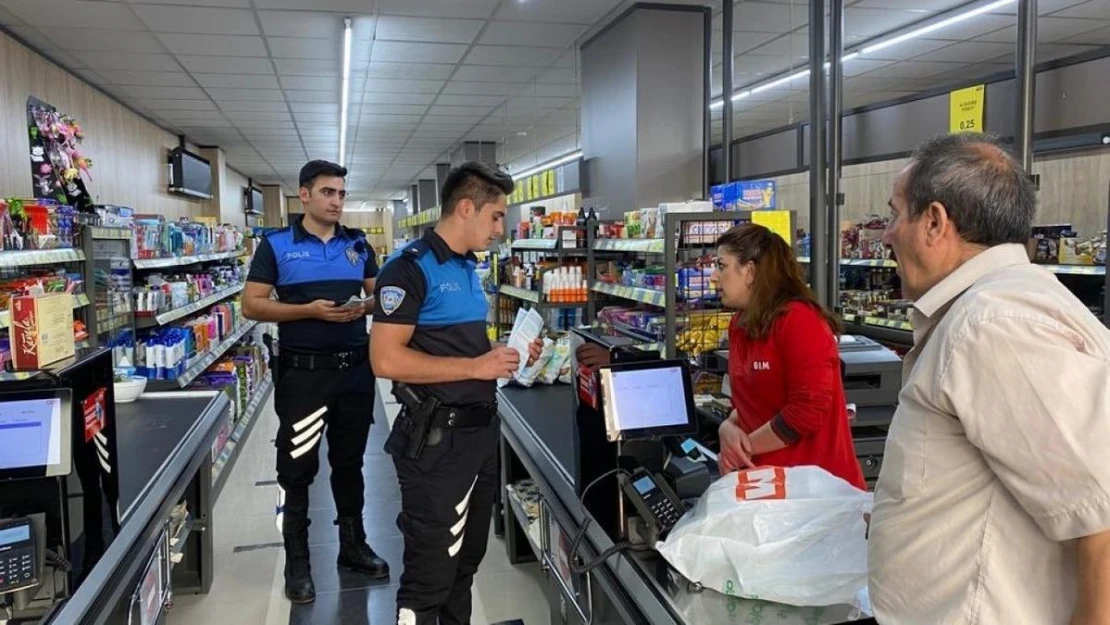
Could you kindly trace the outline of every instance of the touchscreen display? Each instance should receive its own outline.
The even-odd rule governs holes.
[[[684,370],[679,367],[659,368],[613,372],[611,376],[611,394],[606,403],[617,429],[624,431],[685,425],[689,419],[684,382]]]
[[[62,443],[62,402],[60,398],[45,398],[0,402],[0,470],[56,465],[61,463]]]

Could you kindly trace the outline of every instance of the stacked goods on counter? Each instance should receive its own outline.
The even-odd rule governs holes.
[[[147,317],[187,306],[192,303],[242,283],[245,279],[246,270],[241,264],[210,266],[201,272],[187,273],[153,273],[145,275],[145,283],[134,288],[136,317]]]
[[[77,211],[72,207],[48,199],[26,200],[13,199],[0,200],[0,250],[36,250],[72,248],[74,244]]]
[[[218,304],[208,309],[207,313],[190,319],[181,325],[160,327],[152,330],[147,336],[140,338],[135,350],[136,358],[136,374],[149,379],[171,380],[181,376],[188,367],[190,360],[203,356],[229,336],[243,319],[239,301],[232,301]]]
[[[135,218],[133,225],[134,231],[132,257],[138,259],[151,259],[228,252],[242,250],[244,246],[244,235],[232,225],[210,225],[203,223],[188,221],[166,221],[160,217]]]

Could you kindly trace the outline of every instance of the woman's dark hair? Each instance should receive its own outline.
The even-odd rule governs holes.
[[[820,312],[835,335],[841,332],[841,322],[820,304],[806,283],[801,267],[795,258],[792,250],[785,240],[764,226],[752,223],[746,223],[734,227],[719,237],[716,244],[728,254],[737,258],[740,263],[755,262],[755,275],[750,304],[743,312],[740,321],[748,336],[758,340],[766,338],[769,334],[774,321],[782,313],[789,302],[796,301],[804,302]]]

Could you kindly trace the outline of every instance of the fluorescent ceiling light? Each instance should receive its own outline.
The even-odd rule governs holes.
[[[542,171],[580,159],[583,153],[579,150],[567,154],[563,156],[541,164],[534,167],[523,170],[519,172],[510,172],[514,180],[526,177]]]
[[[339,154],[338,163],[341,167],[345,165],[347,135],[351,64],[352,34],[352,20],[348,16],[344,21],[341,100],[339,139]]]
[[[861,56],[931,33],[972,18],[998,9],[1015,2],[1017,0],[998,0],[963,12],[953,16],[904,33],[865,47],[858,51],[845,54],[842,58],[842,62],[846,62]],[[734,101],[762,91],[769,90],[810,74],[808,69],[785,76],[744,91],[736,91],[732,97]],[[716,110],[723,107],[723,99],[716,99],[710,103],[710,109]],[[825,67],[826,72],[830,67],[830,63],[826,62]]]

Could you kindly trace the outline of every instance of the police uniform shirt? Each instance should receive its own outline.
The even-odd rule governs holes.
[[[473,254],[462,255],[451,250],[443,239],[433,231],[429,231],[425,236],[396,252],[386,261],[376,282],[376,300],[373,318],[375,324],[401,324],[415,326],[409,347],[432,356],[472,358],[486,354],[491,347],[486,330],[488,303],[475,267],[477,260]],[[472,406],[494,402],[495,381],[466,380],[425,386],[424,390],[434,396],[443,404],[455,406]]]
[[[323,299],[341,305],[354,296],[361,296],[364,280],[376,277],[378,268],[373,252],[361,231],[336,225],[335,235],[325,243],[302,226],[303,215],[292,218],[290,226],[267,234],[260,240],[246,281],[275,286],[279,301],[289,304],[304,304]],[[361,317],[343,324],[315,319],[279,323],[279,336],[283,346],[294,350],[325,353],[362,349],[368,344],[367,325],[365,319]]]

